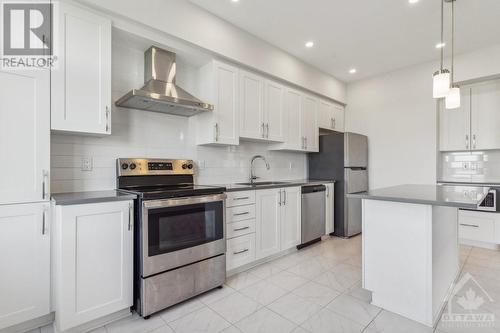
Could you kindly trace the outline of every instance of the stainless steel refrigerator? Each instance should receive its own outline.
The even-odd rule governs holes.
[[[344,133],[332,132],[328,134],[320,136],[319,141],[319,153],[312,153],[308,154],[308,175],[310,179],[328,180],[332,179],[336,180],[335,186],[334,205],[334,231],[333,235],[341,237],[351,237],[362,232],[362,216],[361,199],[353,199],[344,197],[348,193],[354,193],[368,191],[368,175],[367,171],[368,161],[368,140],[366,136],[350,132]]]

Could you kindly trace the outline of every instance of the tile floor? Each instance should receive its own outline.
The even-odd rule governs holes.
[[[485,332],[500,332],[500,326],[480,328],[458,328],[445,325],[441,321],[435,330],[369,304],[371,297],[369,292],[361,288],[361,236],[347,240],[332,238],[310,247],[254,268],[229,278],[223,289],[212,291],[166,310],[145,320],[136,315],[98,329],[93,333],[140,333],[249,332],[271,333],[288,332],[364,332],[368,333],[433,332],[440,333]],[[470,272],[496,302],[486,302],[485,307],[500,319],[500,252],[461,246],[460,259],[463,274]],[[41,333],[51,332],[50,328],[41,328]],[[40,333],[39,329],[33,333]]]

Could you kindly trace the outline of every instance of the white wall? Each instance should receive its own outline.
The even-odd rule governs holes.
[[[270,44],[242,30],[185,0],[148,0],[146,5],[143,1],[131,0],[80,0],[80,1],[124,18],[138,22],[200,47],[233,61],[250,67],[343,103],[346,101],[346,87],[344,83]]]
[[[423,184],[432,184],[436,182],[437,122],[437,109],[436,102],[432,97],[432,74],[438,67],[438,63],[426,63],[350,84],[347,89],[346,130],[368,135],[369,139],[369,166],[370,188],[376,188],[408,183]],[[473,81],[483,77],[500,75],[500,44],[493,47],[458,56],[456,63],[456,76],[459,81]]]
[[[144,111],[112,107],[112,135],[105,137],[53,134],[51,138],[51,184],[53,193],[81,191],[114,189],[116,176],[116,158],[123,157],[175,158],[195,160],[198,184],[215,184],[248,181],[250,160],[253,155],[262,154],[268,159],[271,168],[268,172],[261,161],[256,161],[256,174],[264,179],[288,180],[306,178],[306,153],[268,152],[266,144],[242,142],[239,147],[204,147],[194,145],[194,133],[190,133],[188,118]],[[132,44],[128,46],[120,40],[113,43],[112,84],[112,97],[114,101],[133,87],[140,87],[143,83],[143,51]],[[195,84],[195,69],[179,62],[177,79],[180,84],[188,89]],[[92,157],[94,166],[93,171],[81,171],[81,157]]]

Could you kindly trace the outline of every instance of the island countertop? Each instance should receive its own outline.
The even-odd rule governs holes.
[[[448,206],[469,209],[477,209],[477,204],[482,201],[487,194],[489,189],[488,187],[472,186],[438,185],[426,185],[406,184],[391,187],[376,189],[358,193],[345,195],[349,198],[355,198],[388,201],[408,203],[423,204],[438,206]]]

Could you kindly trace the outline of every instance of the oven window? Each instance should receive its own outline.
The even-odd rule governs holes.
[[[223,238],[223,201],[212,202],[163,208],[149,210],[148,219],[148,255],[153,256],[180,250],[215,241]]]

